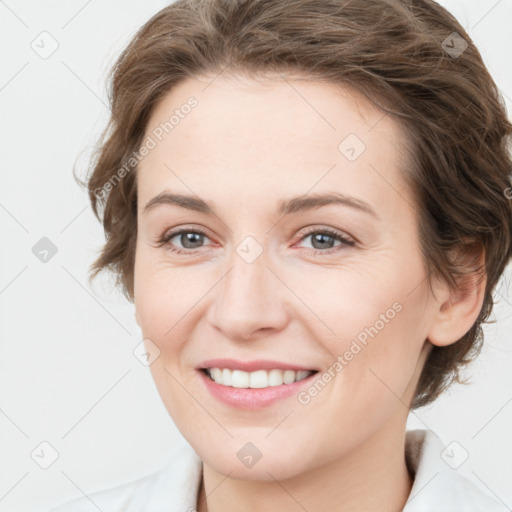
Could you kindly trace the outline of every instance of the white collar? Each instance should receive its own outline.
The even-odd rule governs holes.
[[[462,451],[461,445],[454,444],[454,449],[450,448],[451,442],[446,448],[438,436],[429,430],[418,429],[406,432],[405,455],[408,467],[416,476],[407,502],[402,512],[505,512],[510,510],[503,502],[499,502],[484,492],[457,469],[452,468],[446,460],[450,462],[450,455],[453,457],[458,445]]]
[[[179,441],[173,449],[160,469],[148,475],[123,485],[94,493],[51,510],[50,512],[80,512],[91,509],[91,501],[101,510],[112,512],[170,512],[175,511],[190,512],[196,510],[198,493],[202,474],[202,461],[199,456],[185,439],[181,437]],[[433,432],[426,430],[406,431],[405,453],[406,461],[410,471],[415,477],[409,498],[402,512],[511,512],[505,504],[490,497],[457,470],[450,467],[440,455],[445,449],[442,442]]]
[[[443,442],[430,430],[417,429],[406,432],[405,455],[408,466],[414,475],[414,482],[407,502],[402,512],[504,512],[509,510],[505,504],[499,502],[485,493],[456,469],[452,468],[441,455],[445,449]],[[202,471],[202,461],[188,443],[184,447],[183,456],[187,450],[189,455],[182,458],[189,463],[181,465],[182,469],[180,480],[173,485],[168,496],[170,500],[177,497],[181,493],[181,501],[175,501],[176,510],[188,510],[188,507],[197,507],[196,498],[198,494]]]

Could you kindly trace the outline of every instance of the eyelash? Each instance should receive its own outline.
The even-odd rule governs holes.
[[[337,252],[347,246],[351,247],[355,245],[356,242],[344,236],[340,233],[330,228],[324,228],[322,229],[313,229],[301,232],[299,242],[314,234],[320,234],[327,235],[341,242],[339,245],[326,250],[312,249],[306,249],[315,256],[321,254],[325,255]],[[158,241],[158,248],[168,243],[170,252],[182,255],[186,254],[190,254],[202,248],[184,250],[176,248],[169,244],[170,240],[178,235],[189,233],[199,234],[207,237],[207,235],[202,229],[186,229],[186,228],[164,234]]]

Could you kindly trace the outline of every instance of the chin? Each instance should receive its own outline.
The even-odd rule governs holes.
[[[221,447],[211,450],[211,444],[207,445],[203,451],[200,447],[194,448],[205,464],[218,473],[239,480],[270,481],[287,479],[312,469],[314,462],[305,460],[303,450],[295,444],[287,449],[273,445],[268,439],[265,447],[255,442],[253,446],[249,442],[233,439],[222,443]]]

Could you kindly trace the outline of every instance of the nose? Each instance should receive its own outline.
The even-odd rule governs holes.
[[[215,288],[216,294],[207,314],[210,325],[222,332],[223,336],[234,341],[248,340],[258,337],[261,333],[267,335],[273,332],[282,330],[288,322],[289,316],[286,299],[286,287],[267,266],[268,262],[263,253],[254,261],[248,264],[238,253],[234,252],[228,272]]]

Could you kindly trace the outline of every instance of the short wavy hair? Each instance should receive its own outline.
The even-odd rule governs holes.
[[[460,370],[480,353],[483,340],[482,323],[486,322],[493,308],[493,292],[512,255],[512,198],[510,139],[512,130],[502,96],[468,34],[449,12],[432,0],[367,0],[363,2],[339,0],[177,0],[154,15],[139,30],[120,55],[107,78],[111,117],[94,149],[86,182],[78,181],[87,188],[94,213],[103,225],[106,242],[89,270],[90,281],[103,269],[112,271],[125,296],[133,302],[134,269],[137,226],[136,160],[131,157],[140,147],[149,118],[156,103],[175,86],[187,78],[232,72],[254,77],[286,72],[352,88],[405,127],[410,148],[410,161],[405,177],[416,200],[422,253],[430,284],[436,275],[455,288],[468,273],[478,272],[486,278],[483,306],[474,325],[459,341],[446,347],[433,346],[418,382],[411,408],[429,404],[454,381],[462,382]],[[484,266],[479,262],[483,250]]]

